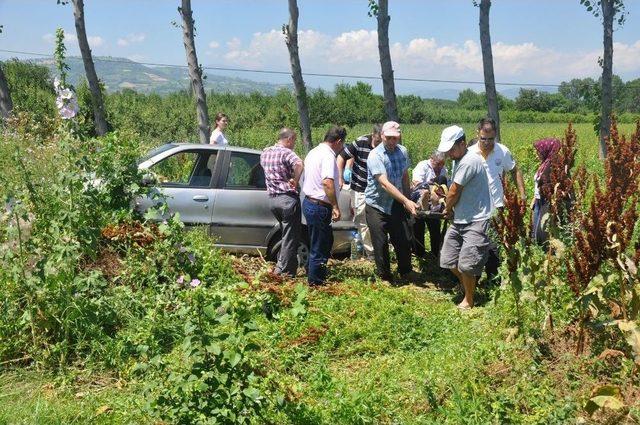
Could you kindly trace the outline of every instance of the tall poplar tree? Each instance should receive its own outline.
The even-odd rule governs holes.
[[[102,93],[99,81],[96,73],[91,51],[88,41],[86,33],[84,14],[84,0],[72,0],[74,8],[74,16],[76,33],[88,83],[91,95],[94,118],[94,124],[96,133],[101,136],[107,133],[108,129]]]
[[[394,121],[399,121],[398,114],[393,70],[389,46],[389,36],[388,36],[390,17],[388,13],[388,0],[369,0],[369,15],[377,17],[377,24],[378,46],[381,70],[381,75],[383,83],[384,107],[387,119]]]
[[[196,101],[199,139],[201,143],[209,143],[210,133],[209,117],[206,102],[206,98],[202,78],[202,70],[198,63],[194,39],[194,20],[192,15],[191,0],[182,0],[181,5],[178,10],[182,18],[182,23],[183,39],[188,67],[188,71],[194,96]]]
[[[497,93],[495,81],[490,31],[490,24],[489,15],[491,4],[491,0],[481,0],[479,4],[474,1],[475,5],[479,6],[479,23],[480,41],[482,54],[485,91],[487,102],[488,115],[495,120],[497,126],[496,133],[496,137],[500,139],[500,124]]]
[[[604,159],[607,153],[605,140],[610,136],[611,116],[613,109],[613,73],[612,69],[613,61],[613,24],[616,19],[619,26],[623,25],[625,21],[627,12],[626,12],[623,0],[580,0],[580,3],[586,7],[594,16],[602,18],[603,30],[603,56],[599,61],[602,68],[601,89],[601,114],[599,128],[599,155],[600,159]]]
[[[303,79],[299,56],[298,43],[298,22],[299,12],[296,0],[288,0],[290,18],[289,23],[283,26],[283,31],[290,58],[291,72],[294,85],[298,111],[300,119],[300,125],[302,132],[302,141],[305,152],[309,151],[311,144],[311,130],[309,114],[308,102],[305,84]]]

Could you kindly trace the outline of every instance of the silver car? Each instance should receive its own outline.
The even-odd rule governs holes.
[[[269,208],[264,171],[260,164],[261,151],[237,147],[197,144],[169,143],[155,149],[137,166],[141,170],[146,171],[145,184],[154,186],[152,192],[160,193],[166,201],[168,209],[167,214],[178,213],[181,221],[190,226],[203,225],[208,227],[210,235],[214,238],[215,245],[232,252],[256,254],[261,253],[271,259],[276,258],[280,248],[281,236],[279,225]],[[349,191],[343,190],[339,195],[339,203],[342,214],[341,220],[332,224],[334,235],[333,254],[349,252],[354,226],[352,220]],[[306,264],[309,250],[308,235],[303,215],[303,235],[299,251],[300,264]],[[158,202],[152,197],[137,198],[135,207],[144,212]]]

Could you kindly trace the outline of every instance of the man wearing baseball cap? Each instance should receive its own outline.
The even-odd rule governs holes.
[[[466,137],[462,128],[458,126],[450,126],[443,130],[438,150],[454,161],[452,173],[452,184],[446,198],[445,216],[454,221],[446,232],[440,254],[440,267],[451,269],[458,278],[464,289],[464,299],[457,307],[461,309],[471,309],[474,305],[474,296],[476,281],[476,276],[480,275],[488,257],[489,240],[487,233],[492,207],[492,201],[487,177],[482,160],[478,155],[469,154],[466,145]]]
[[[381,134],[382,142],[371,151],[367,159],[367,185],[365,191],[365,207],[366,221],[369,227],[374,253],[374,257],[378,276],[383,280],[393,282],[393,276],[391,272],[388,243],[390,238],[396,254],[398,265],[398,271],[402,279],[406,281],[418,281],[419,275],[412,270],[411,259],[411,232],[407,212],[415,217],[417,204],[409,199],[409,181],[408,170],[410,166],[410,161],[406,147],[399,144],[401,134],[399,123],[390,121],[383,124]]]

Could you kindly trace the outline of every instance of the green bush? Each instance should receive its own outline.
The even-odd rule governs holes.
[[[250,354],[259,347],[249,341],[249,336],[255,329],[255,324],[248,320],[249,312],[231,301],[221,291],[197,288],[187,293],[189,307],[183,311],[181,323],[184,337],[168,356],[150,358],[149,363],[153,371],[154,380],[148,388],[149,409],[161,418],[174,423],[248,423],[257,417],[265,401],[260,389],[261,379],[254,372],[255,365]]]

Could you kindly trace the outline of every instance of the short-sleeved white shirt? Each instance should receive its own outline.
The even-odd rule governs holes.
[[[420,161],[412,171],[412,182],[431,183],[437,177],[434,170],[430,159]],[[443,166],[440,171],[439,176],[447,177],[448,170],[447,170],[446,166]]]
[[[336,155],[329,145],[325,143],[321,143],[309,152],[306,157],[304,163],[304,179],[302,189],[305,195],[323,201],[330,202],[324,191],[322,181],[327,178],[333,179],[334,185],[336,189],[336,196],[338,196],[337,184],[339,173],[336,161]]]
[[[225,145],[229,145],[228,141],[222,132],[217,128],[213,130],[213,131],[210,138],[210,144]]]
[[[478,142],[468,148],[470,152],[478,155],[482,160],[488,178],[490,191],[493,204],[493,208],[504,207],[504,196],[502,182],[502,177],[505,172],[513,170],[516,164],[510,151],[505,145],[496,142],[492,151],[486,159],[481,154]]]

